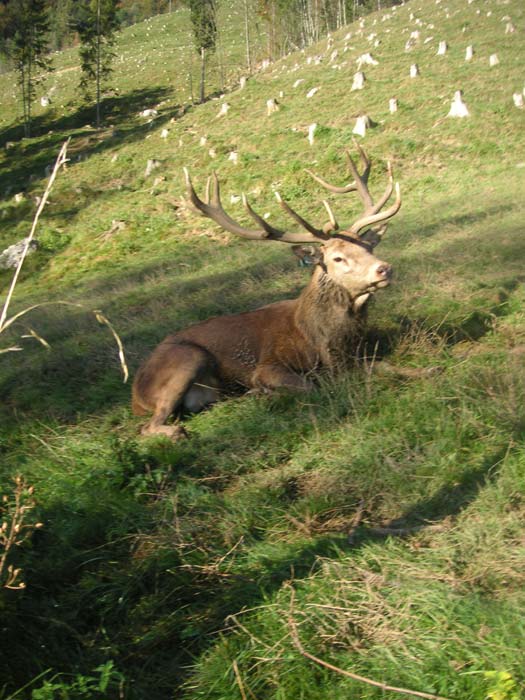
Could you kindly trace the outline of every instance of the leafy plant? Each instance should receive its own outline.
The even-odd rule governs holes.
[[[487,700],[522,700],[523,696],[520,691],[518,684],[511,674],[506,671],[484,671],[483,675],[487,682],[488,686],[486,696]]]
[[[122,690],[124,683],[124,677],[116,668],[113,661],[109,660],[94,669],[91,675],[78,674],[71,680],[67,680],[66,674],[58,674],[49,680],[45,680],[41,687],[33,689],[31,693],[31,700],[106,700],[111,696],[117,697],[115,691]]]
[[[43,523],[34,521],[29,515],[36,505],[33,486],[28,486],[25,479],[18,474],[14,479],[14,487],[12,492],[3,495],[0,505],[0,585],[7,589],[19,590],[25,588],[26,584],[21,579],[21,568],[17,568],[9,562],[13,555],[15,547],[19,547],[29,540],[35,530],[42,527]]]

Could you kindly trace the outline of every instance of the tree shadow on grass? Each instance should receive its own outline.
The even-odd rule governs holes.
[[[142,447],[139,461],[116,465],[110,458],[92,482],[79,482],[76,489],[89,491],[99,479],[113,481],[114,493],[100,494],[96,514],[78,503],[72,508],[66,496],[41,514],[47,524],[40,547],[36,542],[33,553],[38,591],[23,603],[24,632],[17,631],[16,639],[23,661],[14,688],[38,672],[37,664],[70,673],[72,667],[85,674],[107,659],[101,649],[111,649],[111,657],[135,688],[131,697],[164,700],[173,697],[183,683],[195,658],[210,648],[218,631],[228,629],[227,617],[268,600],[287,580],[306,578],[314,572],[323,558],[340,557],[342,552],[355,552],[378,536],[364,530],[352,544],[341,534],[319,536],[290,547],[271,547],[254,558],[248,546],[246,570],[192,566],[180,557],[180,547],[162,535],[165,546],[160,552],[155,546],[156,530],[144,533],[145,523],[118,522],[119,510],[111,504],[128,497],[141,472],[174,466],[174,480],[185,474],[198,478],[214,466],[199,454],[199,445],[168,446],[159,462],[158,447]],[[434,493],[407,510],[389,525],[393,528],[417,525],[426,520],[436,522],[461,513],[476,497],[487,481],[497,476],[496,466],[506,451],[487,457],[480,466],[467,469],[453,482],[444,484]],[[244,274],[264,274],[264,267],[252,266],[242,271],[215,276],[207,281],[210,298],[226,283],[233,294]],[[50,573],[48,563],[62,546],[65,560]],[[146,548],[143,553],[122,541],[132,543],[141,531]],[[198,550],[191,527],[186,533],[186,545],[192,552]],[[324,426],[311,423],[303,427],[303,439]],[[82,372],[81,359],[70,358],[72,373]],[[75,411],[85,410],[82,396],[71,398]],[[179,282],[176,297],[183,300],[188,280]],[[218,424],[217,443],[227,444],[222,424]],[[247,541],[257,536],[263,541],[265,532],[246,532]],[[143,344],[145,330],[143,325],[137,330],[137,341]],[[169,519],[158,523],[158,528],[173,528],[173,521]],[[198,512],[191,499],[180,507]],[[58,398],[52,393],[46,398],[52,405]],[[76,539],[70,535],[78,529],[84,533]],[[264,425],[256,426],[263,441]],[[43,404],[33,406],[35,411],[46,410]],[[299,410],[290,420],[301,420]],[[236,424],[235,429],[243,433],[243,424]],[[131,449],[124,446],[124,459]],[[98,526],[89,528],[94,517]],[[97,378],[98,390],[105,391]],[[225,448],[235,452],[235,444]],[[202,285],[202,279],[190,281]],[[70,540],[63,546],[62,537]]]
[[[298,285],[284,293],[267,289],[264,285],[268,272],[268,260],[212,275],[181,274],[180,258],[187,254],[184,247],[172,261],[159,260],[137,268],[97,277],[72,293],[73,301],[80,296],[86,308],[103,308],[123,339],[132,375],[138,365],[163,337],[183,327],[212,316],[249,310],[284,298],[294,298],[307,283],[309,278],[306,273]],[[113,340],[86,312],[58,308],[53,313],[45,311],[26,318],[27,326],[35,322],[35,330],[51,344],[53,350],[48,353],[38,346],[4,357],[0,375],[0,389],[5,405],[22,410],[35,410],[67,416],[87,414],[129,401],[129,386],[122,385]],[[386,331],[376,326],[370,326],[365,342],[368,353],[379,359],[392,354],[401,336],[428,330],[452,344],[466,340],[478,340],[493,329],[494,318],[505,315],[512,306],[509,295],[520,285],[519,263],[523,242],[517,235],[500,247],[500,254],[517,261],[506,272],[506,290],[502,290],[498,302],[483,309],[463,310],[457,322],[444,321],[437,329],[429,325],[429,320],[400,315],[394,316],[395,324]],[[285,253],[271,258],[272,272],[284,273],[290,269],[290,257]],[[199,239],[197,255],[192,242],[191,259],[195,269],[210,252],[204,239]],[[377,301],[379,305],[388,304],[385,291]],[[453,242],[450,256],[454,259],[459,242]],[[245,279],[254,279],[254,286],[245,287]],[[9,342],[16,343],[19,339],[13,335]]]
[[[48,307],[34,311],[2,336],[2,347],[22,343],[24,351],[3,355],[0,370],[0,391],[5,422],[10,413],[19,411],[42,416],[49,415],[71,419],[107,410],[112,406],[129,403],[130,385],[123,384],[117,358],[117,348],[110,333],[97,324],[91,309],[102,308],[122,338],[132,378],[138,365],[165,336],[193,322],[218,314],[238,312],[290,296],[278,291],[264,290],[264,297],[258,296],[258,288],[249,293],[242,289],[244,280],[248,277],[254,280],[254,287],[263,283],[267,273],[267,264],[263,262],[222,273],[183,279],[179,267],[158,261],[138,270],[96,281],[85,296],[72,298],[66,294],[60,298],[83,303],[84,310],[63,306]],[[20,334],[34,327],[52,348],[47,351],[33,340],[20,341]],[[143,281],[160,275],[166,278],[155,288],[139,289]],[[272,269],[284,272],[290,265],[289,258],[285,256],[279,264],[272,263]],[[138,287],[130,304],[130,290],[136,282]],[[223,298],[230,300],[230,306],[225,309]],[[123,324],[119,319],[123,313],[126,317]],[[106,302],[101,304],[100,294]]]
[[[76,160],[89,158],[92,154],[115,148],[123,144],[143,140],[152,127],[158,128],[173,118],[179,118],[186,110],[177,105],[163,106],[154,120],[150,121],[138,118],[139,112],[147,106],[154,105],[168,98],[173,92],[167,87],[153,87],[134,90],[130,93],[106,98],[101,102],[106,121],[112,125],[99,131],[88,126],[93,120],[93,107],[81,107],[72,114],[56,118],[44,115],[35,118],[35,131],[48,135],[42,138],[28,139],[20,139],[19,127],[10,127],[0,132],[0,141],[5,143],[18,137],[13,146],[6,151],[3,168],[0,174],[0,192],[23,191],[27,189],[32,178],[42,178],[46,176],[46,169],[53,165],[60,146],[69,136],[72,140],[68,153],[71,160],[70,168]]]
[[[119,544],[114,547],[102,537],[100,544],[90,540],[88,550],[76,552],[77,564],[64,576],[49,582],[51,589],[41,591],[39,617],[33,616],[28,629],[36,642],[45,638],[51,617],[54,621],[45,651],[39,650],[39,656],[46,665],[56,666],[59,662],[79,665],[87,671],[99,659],[96,641],[104,628],[104,644],[110,644],[116,665],[135,686],[135,697],[140,698],[154,675],[159,680],[148,696],[155,700],[170,698],[183,683],[193,662],[212,645],[218,631],[228,632],[231,624],[230,617],[268,601],[287,581],[307,578],[320,568],[323,558],[340,558],[343,552],[354,553],[379,537],[364,530],[350,544],[344,534],[319,536],[290,547],[269,546],[268,551],[256,557],[249,553],[245,568],[210,568],[188,565],[180,556],[180,548],[166,548],[144,559],[142,567],[130,576],[128,555]],[[494,454],[478,467],[467,470],[455,483],[442,486],[437,493],[408,510],[400,519],[390,523],[391,527],[403,527],[429,519],[435,522],[461,513],[475,498],[488,481],[497,477],[495,466],[503,454]],[[91,513],[76,512],[75,517],[90,519]],[[126,615],[117,602],[125,596]],[[49,600],[61,602],[51,610]],[[113,563],[99,566],[99,558]],[[68,614],[61,625],[61,609]],[[64,640],[69,637],[71,643],[64,646]],[[79,629],[83,635],[79,644]],[[26,648],[29,640],[22,639]]]
[[[426,524],[436,525],[443,521],[457,516],[464,510],[476,499],[479,493],[487,484],[497,479],[500,465],[509,453],[506,447],[487,456],[479,466],[464,470],[462,474],[451,483],[444,484],[432,495],[419,501],[398,517],[388,522],[384,527],[384,533],[380,529],[367,531],[366,526],[359,528],[353,539],[360,547],[365,541],[392,537],[400,537],[409,536],[418,532],[421,526],[423,530]]]

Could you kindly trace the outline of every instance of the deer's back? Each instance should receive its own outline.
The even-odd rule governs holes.
[[[158,345],[139,371],[136,381],[141,384],[151,375],[157,375],[162,367],[162,374],[176,372],[182,346],[192,345],[206,351],[221,382],[251,386],[251,375],[260,364],[283,364],[298,371],[307,371],[316,364],[316,356],[306,339],[295,323],[296,300],[286,300],[271,304],[250,312],[232,315],[214,317],[189,327],[167,337]]]

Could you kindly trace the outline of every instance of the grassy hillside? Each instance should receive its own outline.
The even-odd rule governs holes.
[[[525,111],[515,108],[511,94],[523,90],[525,11],[520,0],[417,2],[372,15],[304,52],[293,54],[252,77],[244,90],[233,89],[199,107],[188,106],[187,52],[178,52],[180,37],[163,30],[164,22],[186,22],[184,17],[159,18],[122,32],[115,81],[120,93],[106,98],[107,129],[95,133],[75,95],[75,51],[57,57],[53,112],[41,115],[39,137],[20,141],[10,76],[2,76],[1,141],[14,143],[1,154],[0,249],[26,235],[34,213],[33,197],[45,189],[44,170],[70,135],[70,164],[59,176],[39,228],[40,250],[29,258],[16,293],[13,312],[37,302],[63,300],[82,304],[84,309],[53,306],[38,309],[1,336],[2,348],[19,343],[24,351],[0,354],[0,441],[2,493],[12,492],[11,477],[20,473],[34,488],[35,509],[27,516],[44,523],[9,559],[23,570],[24,590],[4,590],[0,599],[4,636],[10,653],[2,655],[0,697],[273,699],[378,698],[396,695],[345,676],[303,656],[300,649],[335,666],[384,683],[449,698],[515,700],[525,697],[523,652],[525,469],[525,326],[523,278],[524,236]],[[229,199],[245,190],[257,209],[284,223],[272,192],[275,188],[308,219],[322,221],[322,193],[303,168],[343,185],[355,119],[364,111],[376,124],[361,141],[374,161],[371,190],[383,190],[388,159],[392,159],[404,202],[380,248],[382,258],[395,265],[395,284],[378,294],[371,313],[370,344],[404,366],[440,366],[445,371],[429,379],[406,382],[359,372],[338,378],[323,377],[313,395],[244,396],[230,399],[187,421],[190,440],[139,439],[140,420],[130,415],[129,386],[122,383],[115,343],[89,310],[102,309],[122,337],[131,372],[165,334],[211,315],[244,310],[298,294],[311,273],[297,267],[286,245],[238,240],[185,208],[181,166],[188,166],[200,192],[210,171],[218,170],[228,211],[245,221],[242,207]],[[224,42],[231,84],[236,86],[242,43],[234,29]],[[331,199],[340,223],[351,223],[360,209],[351,196]],[[350,91],[358,56],[369,50],[379,64],[365,67],[364,90]],[[472,116],[459,120],[446,117],[457,89],[461,89]],[[266,99],[278,98],[281,110],[267,117]],[[138,116],[148,106],[159,110],[152,123]],[[313,147],[306,139],[309,124],[318,123]],[[404,46],[416,29],[421,37],[410,52]],[[30,336],[32,330],[51,344],[49,352]],[[151,176],[144,173],[149,159],[160,161]],[[388,100],[398,98],[399,112],[389,114]],[[435,56],[441,39],[450,47],[444,56]],[[217,117],[222,101],[231,105],[226,117]],[[0,271],[3,294],[12,275]],[[464,61],[466,46],[474,46],[474,60]],[[420,77],[408,77],[412,63],[419,64]],[[504,33],[510,20],[517,32]],[[488,66],[495,52],[500,65]]]

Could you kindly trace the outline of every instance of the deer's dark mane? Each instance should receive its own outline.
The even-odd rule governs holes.
[[[367,303],[356,309],[352,298],[347,290],[330,279],[321,266],[317,266],[308,285],[303,291],[297,301],[297,309],[295,315],[296,323],[316,349],[324,365],[345,364],[353,357],[356,349],[362,338],[367,316]]]

